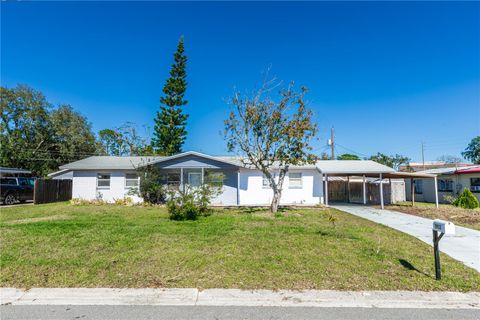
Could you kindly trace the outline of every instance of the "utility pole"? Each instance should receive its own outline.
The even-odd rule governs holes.
[[[424,143],[422,140],[421,144],[422,158],[423,170],[426,170],[425,165],[424,150]]]
[[[331,132],[331,136],[330,140],[331,148],[331,160],[334,160],[335,158],[335,154],[334,147],[335,149],[334,140],[334,128],[332,125]]]

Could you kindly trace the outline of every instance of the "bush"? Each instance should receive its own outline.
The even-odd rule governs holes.
[[[158,169],[154,166],[146,166],[137,168],[137,173],[140,178],[139,188],[132,188],[129,192],[130,195],[137,195],[143,199],[144,203],[153,204],[165,204],[167,195],[166,187],[160,184],[160,175]]]
[[[478,200],[469,189],[465,188],[458,198],[453,202],[453,205],[459,207],[467,209],[473,209],[479,207],[479,202]]]
[[[177,194],[171,194],[167,202],[167,207],[170,220],[196,220],[201,212],[200,207],[195,202],[195,198],[193,193],[184,192],[180,192]]]
[[[216,196],[220,190],[220,188],[206,184],[198,188],[192,189],[188,189],[184,191],[171,192],[168,198],[167,207],[169,214],[169,218],[172,220],[195,220],[200,216],[210,216],[211,210],[209,206],[212,198]]]
[[[114,199],[115,206],[116,205],[133,206],[134,204],[133,199],[130,197],[126,197],[122,198]]]

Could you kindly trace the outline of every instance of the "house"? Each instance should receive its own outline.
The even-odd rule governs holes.
[[[401,165],[399,169],[399,171],[404,171],[423,172],[427,170],[435,169],[448,168],[452,168],[467,167],[472,166],[472,164],[460,163],[454,164],[456,163],[448,163],[440,161],[427,161],[423,162],[410,162],[406,165]]]
[[[90,200],[101,197],[104,201],[112,201],[131,195],[130,190],[140,185],[136,169],[142,166],[150,165],[155,166],[160,170],[162,183],[183,189],[186,185],[195,187],[202,184],[206,175],[221,176],[223,180],[223,186],[222,193],[212,201],[213,204],[229,206],[234,205],[248,206],[269,205],[273,197],[273,193],[267,180],[259,170],[246,167],[238,156],[213,156],[191,151],[167,157],[129,157],[95,156],[67,164],[60,167],[60,171],[49,174],[54,179],[73,179],[73,198],[78,198]],[[312,164],[297,166],[291,166],[284,182],[281,204],[286,205],[316,205],[322,203],[328,205],[328,187],[330,180],[337,176],[348,177],[352,176],[361,177],[361,203],[367,204],[367,178],[374,178],[383,182],[376,184],[376,189],[381,190],[377,200],[383,204],[385,179],[403,178],[397,174],[411,175],[414,173],[397,173],[390,167],[368,160],[322,160]],[[136,203],[142,200],[138,197],[131,196]],[[273,174],[278,175],[278,169],[273,169]]]
[[[440,168],[427,170],[418,172],[419,173],[434,174],[437,178],[437,189],[431,179],[414,179],[413,192],[416,201],[435,202],[435,193],[438,193],[439,202],[448,203],[448,197],[457,197],[465,188],[469,189],[480,201],[480,165],[473,165],[473,166],[454,168]],[[406,183],[406,188],[407,200],[411,200],[412,194],[412,189],[411,184]]]

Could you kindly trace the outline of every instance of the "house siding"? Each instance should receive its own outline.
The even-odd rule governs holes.
[[[438,175],[437,178],[438,180],[445,179],[451,179],[453,182],[453,192],[438,192],[438,199],[440,203],[448,203],[444,196],[452,196],[456,197],[462,192],[464,188],[470,189],[470,178],[480,178],[480,175],[472,173],[473,174],[449,175]],[[435,188],[433,179],[421,179],[423,182],[423,194],[415,194],[415,201],[428,202],[435,203]],[[411,201],[411,194],[410,181],[406,181],[406,197],[408,201]],[[478,192],[473,193],[480,202],[480,193]]]
[[[290,189],[288,174],[285,179],[280,203],[284,205],[290,204],[291,205],[315,205],[323,202],[323,189],[322,178],[319,172],[313,169],[306,169],[302,170],[290,170],[290,172],[302,172],[302,189]],[[240,169],[240,205],[270,205],[273,197],[273,193],[272,188],[263,188],[263,175],[261,171],[256,170]],[[278,175],[278,171],[273,173]]]
[[[117,199],[121,199],[125,197],[131,197],[134,202],[140,202],[143,200],[137,196],[128,194],[130,189],[125,187],[125,175],[128,173],[135,173],[134,170],[127,171],[113,170],[109,171],[105,170],[99,171],[74,171],[73,176],[72,193],[72,197],[87,200],[92,200],[100,198],[108,202],[113,202]],[[106,173],[110,174],[110,188],[106,189],[102,188],[97,188],[97,173]]]

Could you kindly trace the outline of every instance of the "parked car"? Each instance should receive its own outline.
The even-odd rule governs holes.
[[[28,177],[2,177],[0,180],[0,202],[7,205],[11,205],[17,202],[24,202],[29,200],[33,200],[34,182],[34,178]]]

